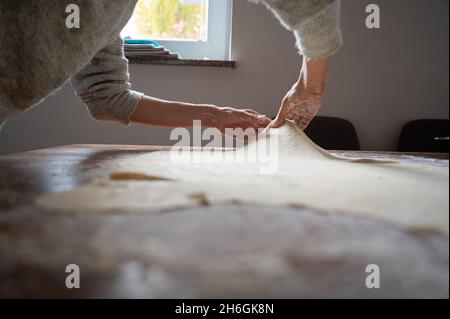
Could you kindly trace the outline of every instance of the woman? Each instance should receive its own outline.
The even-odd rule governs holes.
[[[9,118],[39,103],[69,80],[95,119],[117,121],[127,125],[132,122],[169,127],[190,127],[194,120],[201,120],[203,125],[220,129],[242,127],[262,128],[270,124],[270,119],[252,110],[194,104],[161,100],[130,89],[128,63],[123,54],[123,41],[118,35],[132,15],[137,0],[1,0],[0,5],[0,19],[2,26],[0,30],[0,125]],[[294,120],[302,129],[307,126],[320,107],[325,87],[330,56],[336,52],[342,43],[339,21],[339,0],[252,0],[264,4],[273,11],[286,27],[295,33],[300,53],[305,55],[299,78],[283,100],[277,117],[272,125],[277,128],[287,119]],[[71,3],[80,6],[81,28],[67,28],[65,21],[67,14],[64,9]]]

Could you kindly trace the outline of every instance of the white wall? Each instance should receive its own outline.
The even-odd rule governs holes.
[[[343,22],[345,46],[334,59],[328,92],[320,114],[345,118],[353,122],[359,134],[363,149],[375,150],[391,150],[395,148],[402,125],[409,120],[420,118],[448,118],[449,92],[448,66],[449,47],[448,40],[449,2],[445,0],[379,0],[373,1],[343,0]],[[196,102],[213,103],[224,106],[251,107],[270,116],[275,115],[282,97],[296,79],[302,59],[297,55],[292,34],[283,29],[276,19],[264,7],[248,3],[243,0],[235,0],[233,27],[233,57],[239,63],[236,69],[172,66],[132,65],[130,69],[134,88],[158,97]],[[71,88],[67,86],[39,106],[9,122],[0,134],[0,154],[58,145],[80,143],[169,144],[169,130],[137,125],[125,129],[117,124],[96,122],[91,119]],[[381,5],[382,21],[381,30],[369,30],[364,27],[365,7],[369,2]]]

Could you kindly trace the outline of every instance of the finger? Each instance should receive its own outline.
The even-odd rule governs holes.
[[[261,115],[260,113],[254,110],[250,109],[244,109],[245,112],[255,115]]]
[[[301,120],[300,126],[302,130],[306,129],[317,114],[320,106],[316,107],[315,107],[308,109],[309,110],[305,113],[303,113],[302,122]]]
[[[263,115],[259,115],[261,116],[258,116],[258,123],[259,127],[266,127],[273,121],[267,117]]]
[[[263,115],[257,115],[253,114],[241,113],[241,116],[239,120],[235,122],[233,126],[236,127],[240,127],[244,129],[248,128],[252,128],[256,129],[260,128],[265,127],[270,124],[271,120],[265,116]]]
[[[297,113],[291,110],[291,112],[290,110],[286,116],[286,119],[289,120],[294,120],[295,117]]]
[[[304,109],[303,105],[299,105],[295,106],[292,110],[295,114],[301,114],[304,110]]]
[[[300,122],[299,124],[299,128],[302,130],[305,130],[309,125],[312,119],[307,118],[303,118]]]
[[[303,116],[302,115],[297,113],[293,118],[294,123],[298,126],[300,127],[302,123],[303,119]]]
[[[252,116],[247,123],[248,128],[249,127],[252,127],[256,129],[260,128],[264,128],[268,126],[271,122],[271,120],[264,115],[252,115]]]
[[[272,121],[271,127],[276,128],[280,127],[281,126],[285,123],[287,115],[288,115],[289,111],[289,107],[286,104],[281,107],[277,116],[273,122]]]
[[[294,121],[297,126],[302,130],[306,129],[307,125],[308,126],[312,119],[307,116],[305,116],[301,114],[297,114],[294,118]]]
[[[275,120],[272,122],[271,127],[275,128],[279,128],[281,126],[285,124],[286,120],[286,118],[282,116],[277,116]]]

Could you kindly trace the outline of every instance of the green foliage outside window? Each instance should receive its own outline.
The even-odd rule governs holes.
[[[137,5],[135,13],[136,15],[135,25],[140,33],[148,35],[149,38],[160,39],[186,39],[201,40],[205,38],[206,34],[206,8],[204,0],[140,0]]]

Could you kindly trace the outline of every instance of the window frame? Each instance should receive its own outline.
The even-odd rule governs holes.
[[[233,0],[209,0],[207,3],[207,22],[208,26],[206,40],[161,40],[155,39],[155,41],[174,53],[179,53],[181,59],[197,59],[220,60],[230,60],[231,54],[231,37]]]

